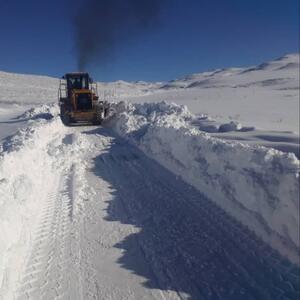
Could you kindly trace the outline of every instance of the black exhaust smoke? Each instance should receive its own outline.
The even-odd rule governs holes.
[[[96,61],[103,63],[112,57],[114,51],[122,42],[136,37],[154,28],[157,23],[157,18],[164,0],[84,0],[74,20],[75,28],[76,45],[78,53],[78,64],[79,70],[84,71],[89,64]]]

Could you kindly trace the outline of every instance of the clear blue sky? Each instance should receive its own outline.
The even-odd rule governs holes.
[[[183,75],[218,68],[236,66],[246,66],[256,64],[289,53],[299,52],[299,0],[169,0],[162,10],[158,27],[152,32],[122,44],[115,53],[113,59],[104,65],[96,63],[90,70],[96,79],[106,81],[122,79],[127,80],[149,80],[153,81],[174,79]],[[66,72],[75,70],[77,65],[76,58],[76,50],[74,44],[74,31],[70,20],[78,1],[64,0],[9,0],[1,0],[0,9],[0,70],[21,73],[41,74],[59,77]]]

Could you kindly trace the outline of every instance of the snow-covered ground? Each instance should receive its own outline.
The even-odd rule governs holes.
[[[151,86],[142,88],[139,86],[140,91],[144,92],[145,96],[131,97],[126,95],[126,84],[123,85],[123,89],[120,87],[111,86],[111,89],[115,89],[117,94],[122,95],[131,102],[155,102],[166,101],[188,106],[189,110],[195,114],[206,114],[215,120],[223,123],[233,120],[241,123],[245,126],[254,126],[258,129],[264,130],[289,131],[299,133],[299,54],[290,54],[276,60],[254,67],[239,69],[241,68],[234,68],[196,74],[191,75],[184,78],[161,84],[158,84],[159,88]]]
[[[123,82],[99,84],[101,97],[122,101],[114,104],[115,113],[103,127],[64,127],[60,121],[56,102],[58,80],[46,77],[0,73],[0,85],[3,92],[0,98],[0,299],[260,299],[296,299],[300,292],[299,279],[299,140],[296,133],[298,128],[299,66],[299,55],[290,55],[254,68],[221,70],[194,75],[167,83]],[[186,106],[172,104],[173,100]]]

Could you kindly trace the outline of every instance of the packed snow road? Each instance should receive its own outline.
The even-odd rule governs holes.
[[[40,185],[44,192],[40,194],[40,204],[36,211],[36,222],[32,228],[34,238],[28,247],[25,267],[20,263],[12,273],[16,272],[14,284],[4,285],[4,298],[29,299],[200,299],[297,299],[299,295],[299,269],[279,255],[238,222],[233,219],[193,188],[114,134],[110,129],[91,127],[78,127],[66,128],[57,124],[49,128],[43,134],[45,140],[42,147],[35,151],[47,153],[48,160],[41,163],[48,173],[41,172]]]

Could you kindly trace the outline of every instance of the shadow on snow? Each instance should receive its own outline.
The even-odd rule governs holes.
[[[197,299],[296,299],[299,295],[299,269],[290,263],[258,238],[252,232],[229,216],[212,202],[195,189],[132,146],[106,129],[98,128],[84,133],[87,134],[96,134],[113,137],[113,143],[108,147],[106,152],[94,158],[93,172],[112,186],[114,199],[108,202],[107,221],[116,221],[137,226],[141,231],[132,234],[114,246],[123,250],[123,255],[117,262],[123,267],[145,278],[145,287],[152,289],[170,290],[176,292],[180,298]],[[132,246],[137,244],[146,264],[146,268],[137,264],[136,255]]]

